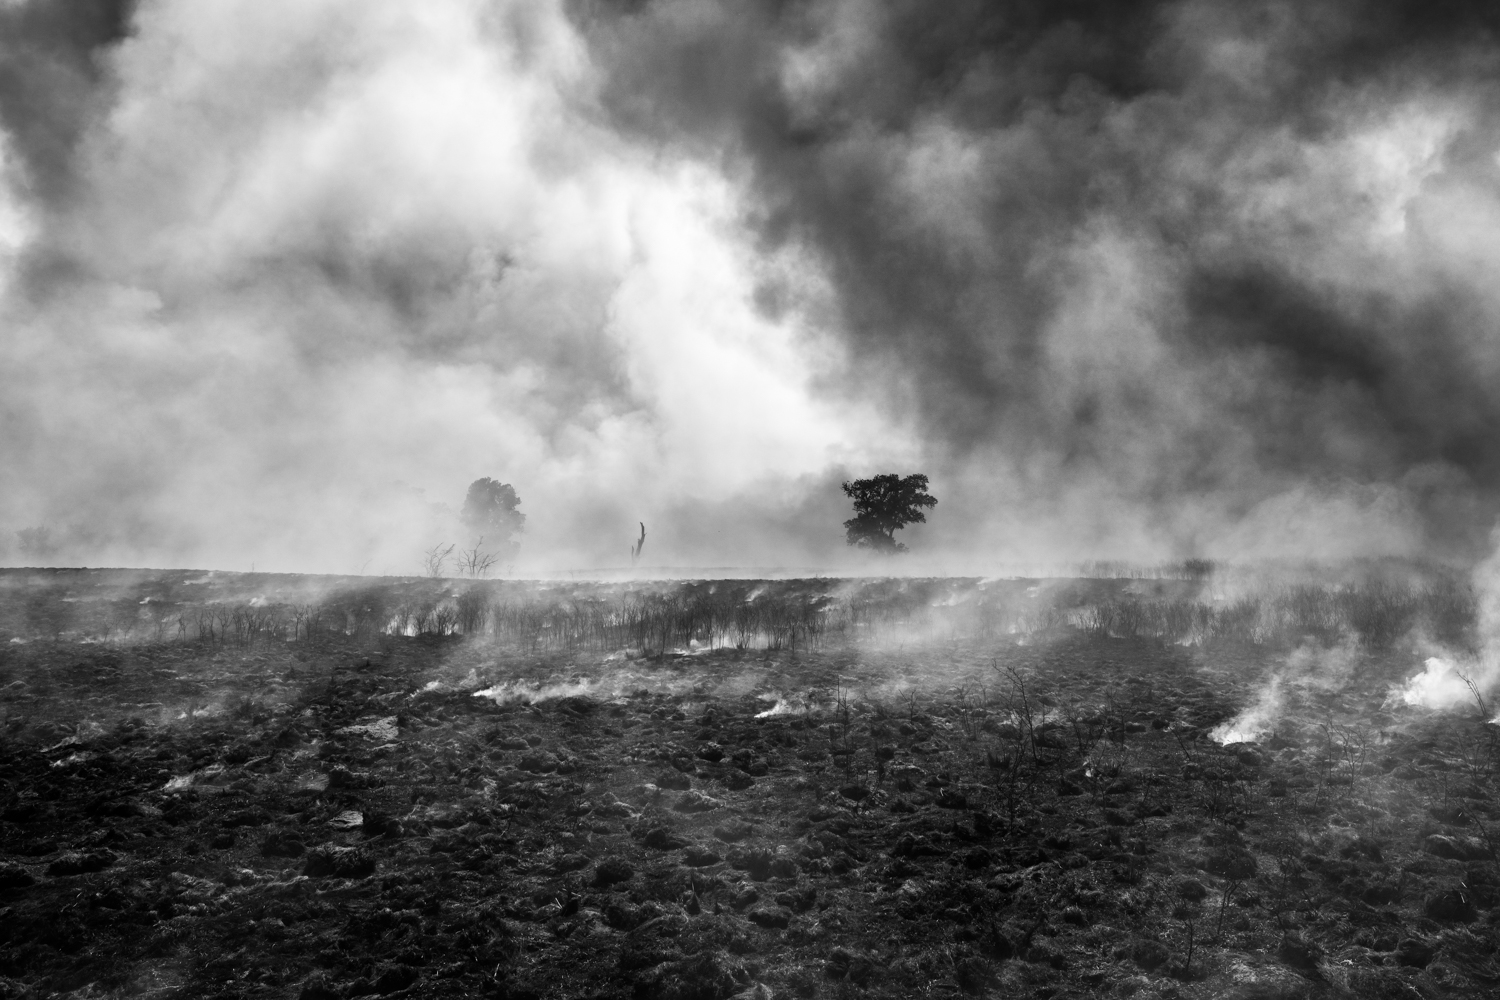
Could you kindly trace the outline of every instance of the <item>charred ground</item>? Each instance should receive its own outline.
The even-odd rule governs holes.
[[[1496,988],[1496,729],[1474,710],[1438,715],[1389,697],[1433,644],[1473,645],[1473,597],[1451,579],[1362,577],[1231,592],[1210,580],[742,581],[641,587],[84,571],[0,573],[0,995],[671,997],[914,995],[1273,997],[1491,996]],[[1282,677],[1276,719],[1258,742],[1219,745],[1206,734],[1261,698],[1272,675]]]

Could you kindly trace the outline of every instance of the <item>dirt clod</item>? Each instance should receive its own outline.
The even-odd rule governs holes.
[[[1427,916],[1435,920],[1448,922],[1473,920],[1477,914],[1472,894],[1464,887],[1453,887],[1436,892],[1424,900],[1423,909]]]
[[[635,875],[635,869],[628,861],[618,857],[610,857],[601,860],[596,866],[593,884],[599,887],[607,887],[630,880]]]
[[[333,877],[338,878],[362,878],[374,874],[377,862],[369,853],[359,848],[333,845],[324,845],[308,851],[303,870],[304,875],[315,878]]]
[[[289,832],[283,831],[273,831],[263,839],[260,850],[261,855],[269,858],[273,857],[296,858],[301,857],[306,851],[306,847],[301,838]]]
[[[1425,968],[1432,960],[1435,954],[1435,950],[1429,943],[1413,938],[1404,938],[1397,945],[1394,951],[1394,957],[1400,965],[1418,968]]]
[[[673,832],[669,827],[656,827],[646,833],[642,840],[644,846],[657,850],[665,851],[681,849],[689,846],[689,841]]]

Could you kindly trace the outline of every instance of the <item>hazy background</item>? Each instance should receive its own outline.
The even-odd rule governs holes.
[[[412,574],[426,544],[464,540],[432,505],[456,507],[481,475],[514,484],[529,520],[514,573],[623,564],[643,520],[646,564],[859,567],[843,544],[841,480],[885,471],[929,473],[939,504],[926,526],[906,530],[910,569],[968,571],[1041,560],[1484,555],[1500,496],[1500,48],[1492,5],[1455,3],[683,2],[600,3],[356,0],[0,1],[0,562],[26,564],[15,531],[46,525],[59,545],[49,562]]]

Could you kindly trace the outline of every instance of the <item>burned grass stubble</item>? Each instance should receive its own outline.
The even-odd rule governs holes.
[[[265,643],[154,641],[109,645],[47,636],[5,647],[0,849],[0,997],[93,989],[93,995],[726,997],[766,989],[795,996],[974,994],[1196,996],[1489,996],[1500,983],[1496,961],[1495,728],[1462,714],[1440,717],[1388,705],[1385,687],[1414,664],[1409,654],[1371,651],[1341,688],[1292,688],[1271,736],[1221,747],[1204,735],[1242,707],[1279,654],[1245,642],[1204,649],[1072,626],[1027,638],[926,638],[896,650],[858,642],[630,658],[470,636],[308,633]],[[763,717],[772,690],[805,692],[784,714]],[[509,681],[505,697],[475,697],[475,687]]]

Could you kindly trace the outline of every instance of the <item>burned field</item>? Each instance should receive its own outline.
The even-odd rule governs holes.
[[[0,576],[0,996],[579,997],[882,996],[1391,997],[1492,996],[1498,988],[1495,776],[1500,742],[1477,704],[1437,713],[1398,696],[1434,647],[1474,648],[1472,596],[1443,580],[1335,582],[1215,596],[1213,580],[733,582],[627,587],[333,580],[160,573],[11,571]]]

